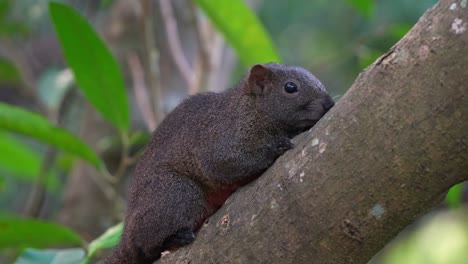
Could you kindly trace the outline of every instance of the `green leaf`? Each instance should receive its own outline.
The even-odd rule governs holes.
[[[363,16],[367,18],[370,18],[374,12],[375,8],[375,1],[373,0],[347,0],[347,3],[352,6],[355,10]]]
[[[19,257],[15,262],[15,264],[79,264],[83,260],[85,253],[83,249],[79,248],[73,248],[71,249],[63,249],[53,250],[49,249],[47,250],[27,249],[23,251]]]
[[[463,187],[464,187],[463,183],[460,183],[450,188],[450,189],[446,196],[445,201],[448,207],[455,208],[456,208],[460,207],[462,203]]]
[[[258,63],[271,62],[280,62],[280,58],[269,36],[259,20],[252,10],[241,0],[221,0],[217,1],[209,0],[195,0],[195,1],[217,28],[221,32],[236,51],[242,63],[246,66]]]
[[[55,2],[51,2],[49,8],[55,29],[61,44],[67,63],[73,72],[78,85],[86,97],[93,105],[105,118],[122,131],[129,130],[129,107],[123,77],[120,69],[116,61],[103,41],[92,28],[86,20],[73,9],[67,5]]]
[[[4,173],[21,180],[31,181],[35,181],[39,172],[42,160],[42,156],[35,150],[27,146],[20,141],[5,132],[0,131],[0,144],[1,148],[0,155],[0,173]],[[46,186],[47,190],[55,190],[59,184],[57,178],[54,174],[50,173],[47,177]]]
[[[123,223],[120,223],[110,228],[104,233],[102,235],[91,242],[88,247],[88,255],[85,262],[86,263],[91,259],[98,250],[112,247],[116,246],[119,242],[122,234],[123,228]]]
[[[103,168],[103,164],[98,157],[89,146],[84,143],[78,138],[72,134],[48,122],[48,120],[37,114],[8,104],[0,103],[0,129],[3,129],[23,134],[52,145],[80,157],[89,162],[99,169]]]
[[[6,20],[8,14],[11,8],[11,0],[4,0],[0,1],[0,21],[2,21]]]
[[[78,235],[69,229],[56,223],[40,220],[28,219],[24,219],[12,216],[0,215],[0,249],[11,248],[23,248],[27,247],[42,248],[57,246],[80,246],[84,243]]]

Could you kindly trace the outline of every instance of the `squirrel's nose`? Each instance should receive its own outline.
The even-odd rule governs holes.
[[[331,109],[335,104],[335,103],[331,97],[329,96],[327,96],[322,102],[322,104],[325,110],[327,111]]]

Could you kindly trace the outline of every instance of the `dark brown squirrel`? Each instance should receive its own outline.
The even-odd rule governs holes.
[[[333,106],[334,102],[318,79],[305,69],[298,67],[270,63],[254,65],[238,85],[222,93],[204,93],[191,96],[174,109],[162,122],[154,133],[152,138],[136,167],[130,192],[123,233],[121,243],[111,255],[106,259],[105,263],[151,263],[160,258],[162,250],[174,249],[194,242],[196,232],[207,218],[223,205],[228,196],[238,188],[259,176],[281,155],[287,150],[293,147],[291,140],[294,136],[310,128]]]

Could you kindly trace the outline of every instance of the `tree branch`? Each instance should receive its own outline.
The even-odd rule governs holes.
[[[438,204],[450,186],[468,179],[468,104],[466,96],[468,92],[466,69],[468,69],[468,7],[449,8],[454,1],[443,0],[425,14],[410,32],[385,55],[359,75],[354,84],[333,109],[312,129],[296,138],[296,147],[284,155],[258,180],[236,192],[199,232],[194,243],[162,258],[162,263],[312,263],[365,263],[406,226]]]

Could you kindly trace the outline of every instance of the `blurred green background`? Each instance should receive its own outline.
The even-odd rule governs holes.
[[[140,0],[83,0],[55,1],[66,5],[51,5],[49,0],[0,0],[0,151],[0,263],[66,263],[97,262],[105,252],[100,249],[109,248],[118,241],[125,204],[126,191],[133,166],[154,128],[164,115],[189,94],[202,91],[222,91],[233,85],[244,75],[250,64],[273,61],[303,66],[317,76],[336,100],[350,87],[357,75],[403,37],[425,11],[438,1],[432,0],[415,0],[376,1],[368,0],[315,1],[301,0],[198,1],[181,0],[169,1],[169,13],[160,11],[165,8],[160,1]],[[449,264],[468,263],[468,225],[467,188],[461,184],[452,190],[444,203],[406,229],[374,258],[371,263]],[[176,28],[168,29],[171,19],[176,23]],[[170,40],[170,35],[175,36],[175,42]]]

